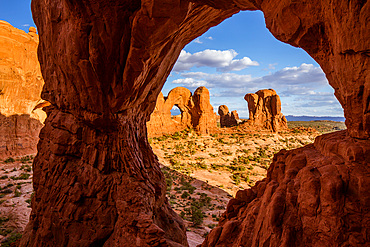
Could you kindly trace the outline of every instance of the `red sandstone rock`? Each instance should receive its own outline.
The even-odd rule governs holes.
[[[39,40],[35,27],[31,27],[28,34],[23,31],[13,27],[8,23],[4,21],[0,21],[0,158],[4,158],[36,153],[36,148],[39,133],[46,115],[38,105],[44,103],[40,95],[44,82],[41,75],[40,66],[37,57],[37,48]]]
[[[188,88],[178,87],[171,90],[166,98],[164,98],[162,93],[159,94],[154,111],[153,112],[150,117],[150,121],[147,122],[148,136],[155,136],[172,133],[183,130],[187,128],[192,128],[202,134],[206,134],[217,127],[217,120],[210,101],[209,91],[204,87],[200,87],[194,92],[193,96]],[[181,115],[177,117],[171,116],[171,108],[175,105],[180,109]]]
[[[240,10],[263,10],[267,26],[275,37],[292,45],[303,48],[320,64],[344,109],[349,135],[343,145],[340,137],[319,139],[316,145],[277,155],[265,181],[260,183],[249,193],[239,197],[246,198],[243,204],[239,198],[231,201],[221,230],[217,228],[211,232],[208,239],[227,242],[263,243],[267,246],[290,245],[295,239],[300,246],[339,243],[359,244],[368,241],[368,179],[368,140],[362,141],[354,138],[370,139],[369,41],[369,27],[370,5],[369,1],[319,0],[308,1],[268,0],[247,1],[205,0],[184,1],[150,0],[136,1],[124,0],[110,1],[96,0],[73,1],[59,0],[32,0],[33,13],[40,35],[39,58],[45,83],[42,97],[51,103],[38,146],[39,151],[34,163],[34,193],[31,217],[20,246],[147,246],[186,245],[185,230],[180,218],[174,214],[165,198],[165,183],[157,161],[148,144],[145,127],[165,80],[183,47],[204,32]],[[239,225],[243,226],[246,234],[240,233]],[[252,201],[250,207],[246,207],[248,201]],[[256,233],[254,224],[259,227]]]
[[[225,212],[221,218],[218,227],[209,234],[202,246],[336,246],[365,246],[370,242],[367,232],[369,228],[370,216],[370,198],[368,194],[370,183],[369,171],[370,147],[370,140],[356,140],[350,137],[347,131],[341,131],[317,137],[315,143],[299,149],[287,151],[283,150],[276,154],[273,162],[270,166],[267,177],[250,189],[238,191],[235,198],[230,201]]]
[[[245,99],[248,103],[249,113],[249,117],[248,124],[258,127],[275,131],[278,131],[288,129],[286,117],[281,113],[281,103],[280,98],[273,89],[265,89],[263,90],[258,90],[255,94],[251,93],[245,95]]]
[[[230,114],[228,107],[226,105],[223,105],[219,106],[218,112],[220,116],[220,123],[221,127],[229,127],[238,125],[241,121],[236,111],[232,111]]]

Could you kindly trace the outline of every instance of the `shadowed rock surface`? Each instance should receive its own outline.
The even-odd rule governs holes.
[[[229,127],[238,125],[241,121],[239,118],[237,111],[235,110],[230,113],[228,107],[225,105],[220,105],[218,111],[218,113],[220,117],[220,123],[221,127]]]
[[[285,117],[281,112],[281,103],[280,98],[273,89],[264,89],[256,92],[255,94],[251,93],[245,95],[244,99],[248,102],[249,114],[249,119],[247,123],[254,127],[259,127],[265,129],[271,130],[277,132],[288,128],[287,121]]]
[[[298,149],[289,151],[283,150],[276,154],[268,172],[267,177],[250,189],[238,191],[235,198],[229,201],[226,211],[221,218],[218,227],[210,232],[202,246],[329,246],[367,246],[370,240],[368,235],[369,225],[370,199],[368,191],[370,185],[369,176],[370,145],[368,140],[356,140],[350,137],[347,131],[341,131],[316,137],[315,143]]]
[[[154,111],[153,112],[150,117],[150,121],[147,122],[148,136],[155,136],[172,133],[183,130],[187,128],[191,128],[202,134],[208,133],[217,127],[217,123],[216,116],[210,103],[210,98],[208,89],[204,87],[197,88],[193,96],[189,89],[182,87],[176,87],[170,91],[167,97],[164,97],[162,93],[159,94]],[[181,116],[171,116],[171,109],[176,105],[181,111]]]
[[[35,27],[30,28],[28,33],[13,27],[8,23],[4,21],[0,21],[0,117],[0,158],[4,158],[37,153],[36,147],[39,133],[46,115],[38,105],[44,102],[41,98],[41,92],[44,82],[42,78],[40,67],[37,57],[37,48],[39,40]]]
[[[51,103],[38,146],[39,152],[34,162],[34,182],[35,194],[32,200],[32,211],[29,223],[21,241],[21,246],[186,246],[185,230],[180,218],[173,213],[165,197],[165,183],[157,161],[147,141],[146,125],[161,89],[182,48],[192,40],[240,10],[263,10],[267,26],[275,37],[294,46],[303,48],[320,64],[344,109],[348,131],[320,138],[315,145],[277,155],[266,180],[253,188],[256,195],[246,196],[244,202],[254,200],[250,206],[264,201],[258,212],[240,202],[240,198],[230,202],[223,226],[213,230],[204,245],[226,246],[221,242],[240,239],[252,246],[290,246],[291,240],[297,240],[296,246],[320,246],[321,242],[347,245],[355,241],[368,242],[369,202],[368,151],[370,133],[369,38],[370,3],[366,1],[324,0],[305,1],[249,0],[184,1],[150,0],[139,1],[121,0],[114,1],[92,0],[77,1],[59,0],[32,0],[33,13],[40,35],[39,58],[45,83],[41,97]],[[258,219],[249,223],[245,232],[239,232],[238,224],[251,214]],[[297,189],[289,181],[294,180],[296,171],[309,186],[297,180]],[[298,216],[296,220],[283,220],[291,215]],[[296,199],[309,205],[296,205]],[[354,197],[348,201],[345,192]],[[289,164],[294,164],[293,171],[289,171]],[[298,157],[302,152],[307,161]],[[316,169],[304,168],[314,164]],[[335,214],[328,212],[333,207]],[[345,145],[340,144],[345,137]],[[317,233],[318,239],[312,239]],[[306,155],[305,150],[313,155]]]

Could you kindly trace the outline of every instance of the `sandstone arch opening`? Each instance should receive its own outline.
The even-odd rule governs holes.
[[[368,97],[370,91],[366,83],[369,58],[367,44],[369,33],[366,23],[369,17],[369,2],[359,1],[316,1],[312,3],[284,1],[278,4],[273,1],[235,1],[231,4],[224,1],[153,1],[140,3],[136,1],[87,1],[83,2],[34,0],[32,4],[34,15],[41,37],[39,57],[45,82],[43,97],[51,103],[45,125],[40,135],[39,152],[34,164],[35,195],[33,199],[31,220],[21,241],[21,246],[96,245],[112,246],[187,245],[182,221],[171,210],[165,198],[164,178],[147,141],[145,126],[165,79],[182,47],[208,29],[240,10],[261,10],[265,12],[267,26],[276,37],[283,41],[303,48],[320,63],[345,110],[347,131],[321,137],[314,144],[299,150],[279,153],[275,158],[267,178],[251,189],[238,192],[235,199],[231,200],[219,226],[208,235],[203,246],[265,244],[290,246],[325,245],[366,244],[368,227],[368,196],[369,124]],[[113,48],[119,46],[120,52]],[[343,7],[349,10],[343,13]]]

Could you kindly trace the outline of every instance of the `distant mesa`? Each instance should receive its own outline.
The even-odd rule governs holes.
[[[167,97],[164,97],[161,92],[158,96],[155,109],[150,117],[150,121],[147,122],[148,136],[155,136],[172,133],[186,129],[191,128],[202,134],[208,134],[213,129],[217,128],[217,117],[210,102],[210,97],[208,89],[204,87],[198,87],[193,95],[188,88],[180,87],[176,87],[170,91]],[[176,105],[180,110],[181,114],[178,116],[171,116],[171,109]]]
[[[268,129],[277,132],[283,130],[288,129],[287,121],[285,117],[281,112],[281,103],[280,98],[277,94],[275,90],[271,89],[265,89],[257,91],[256,93],[249,93],[245,95],[244,99],[248,102],[249,114],[249,119],[246,124],[264,129]]]

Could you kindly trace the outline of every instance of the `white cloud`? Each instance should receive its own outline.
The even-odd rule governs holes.
[[[297,67],[296,66],[292,67],[287,67],[272,74],[263,77],[259,79],[262,82],[268,84],[275,84],[280,85],[278,84],[291,85],[297,85],[314,84],[314,88],[320,85],[320,86],[328,84],[327,80],[324,73],[320,67],[316,67],[312,64],[307,64],[303,63],[301,66]]]
[[[206,39],[213,40],[213,37],[211,36],[207,37],[206,38]]]
[[[21,26],[25,27],[29,27],[31,25],[29,24],[24,24]]]
[[[321,68],[313,65],[304,63],[299,66],[287,67],[274,73],[265,76],[253,78],[250,74],[222,73],[189,72],[180,74],[183,78],[172,81],[172,83],[181,84],[192,90],[200,86],[206,86],[212,95],[211,101],[218,101],[226,103],[240,101],[242,105],[246,105],[243,96],[248,93],[253,93],[261,89],[268,88],[275,89],[280,96],[284,107],[283,112],[288,115],[315,115],[338,116],[344,115],[342,109],[333,93]],[[238,107],[234,102],[227,107]],[[315,108],[318,112],[313,112]]]
[[[183,50],[182,50],[178,59],[172,71],[184,71],[189,70],[193,67],[210,67],[217,68],[217,70],[225,72],[230,71],[239,71],[246,68],[250,66],[259,66],[258,62],[254,61],[247,57],[240,59],[233,59],[239,54],[233,50],[223,50],[225,51],[217,50],[213,50],[208,49],[192,54]]]
[[[201,39],[197,38],[192,42],[194,42],[200,44],[204,43],[203,42],[199,40]]]

